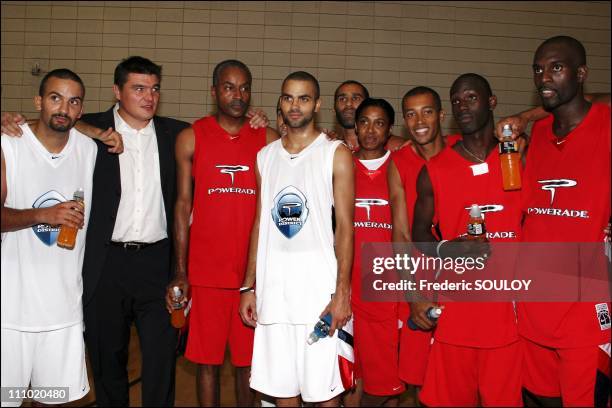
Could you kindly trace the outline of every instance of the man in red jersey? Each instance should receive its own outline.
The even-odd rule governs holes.
[[[355,114],[356,120],[355,127],[360,149],[354,154],[355,174],[354,257],[352,275],[351,299],[353,311],[356,376],[359,382],[356,393],[345,397],[344,406],[397,406],[404,387],[398,375],[398,359],[399,335],[397,321],[397,302],[367,302],[362,300],[361,289],[363,278],[361,268],[362,243],[371,242],[391,242],[391,216],[386,172],[390,161],[390,152],[384,148],[390,136],[395,114],[391,105],[385,99],[373,99],[367,98],[358,107]],[[366,395],[361,395],[362,388]]]
[[[211,94],[217,105],[217,113],[199,120],[178,135],[176,146],[177,170],[177,198],[175,218],[176,277],[168,287],[167,304],[171,308],[173,286],[179,286],[185,294],[188,286],[187,277],[191,286],[192,304],[189,336],[185,356],[198,365],[196,388],[200,404],[204,406],[219,406],[219,369],[223,363],[226,346],[229,342],[232,363],[236,368],[236,396],[238,405],[252,406],[253,394],[249,387],[250,370],[253,342],[253,329],[243,324],[238,313],[240,298],[240,286],[245,274],[250,232],[255,214],[256,197],[255,162],[257,152],[268,143],[278,138],[278,134],[270,128],[252,129],[246,116],[250,101],[252,77],[247,65],[235,60],[225,60],[214,68]],[[193,223],[188,226],[193,213]]]
[[[522,236],[524,242],[603,242],[604,230],[610,218],[610,107],[602,104],[588,102],[583,95],[583,86],[588,74],[585,49],[578,40],[565,36],[557,36],[544,41],[535,52],[533,67],[534,81],[544,108],[552,114],[534,124],[523,182],[523,210],[525,214]],[[535,396],[541,403],[568,406],[589,406],[606,403],[610,390],[597,389],[598,367],[610,365],[610,303],[582,302],[567,303],[519,303],[518,308],[519,332],[524,340],[525,358],[523,372],[523,383],[527,400]],[[568,262],[568,269],[575,263]]]
[[[420,171],[417,182],[417,200],[415,205],[412,235],[415,244],[428,255],[444,258],[488,256],[488,240],[512,242],[517,239],[520,226],[520,192],[505,192],[502,188],[501,169],[494,132],[493,110],[497,101],[486,79],[476,74],[463,74],[455,80],[451,88],[451,102],[455,119],[461,129],[461,139],[427,163]],[[513,306],[511,302],[485,303],[455,303],[447,303],[437,324],[420,400],[428,406],[520,406],[520,349]],[[469,208],[474,202],[482,208],[496,208],[486,214],[487,238],[469,239],[465,237]],[[414,306],[411,311],[411,320],[422,329],[429,329],[433,324]],[[432,223],[439,229],[441,241],[432,233]],[[418,243],[437,243],[433,245],[422,245]]]
[[[334,110],[338,124],[342,127],[338,138],[344,141],[352,152],[356,152],[360,147],[358,143],[355,126],[356,122],[356,110],[363,101],[370,96],[366,87],[360,82],[353,80],[347,80],[340,84],[337,88],[334,95]],[[395,151],[400,149],[407,142],[401,137],[391,134],[385,147],[388,151]]]
[[[460,136],[455,135],[447,138],[442,135],[441,124],[445,114],[442,108],[439,94],[431,88],[420,86],[408,91],[403,97],[402,108],[405,125],[409,135],[410,145],[393,154],[389,166],[388,179],[393,217],[393,242],[410,242],[410,227],[412,223],[414,204],[416,200],[416,182],[419,171],[428,160],[436,156],[449,144],[453,145]],[[401,303],[398,317],[403,321],[400,337],[400,358],[399,369],[400,377],[405,383],[422,386],[431,342],[431,330],[410,330],[405,324],[409,314],[409,307],[407,303]],[[433,305],[427,301],[414,306],[418,313],[423,313]]]

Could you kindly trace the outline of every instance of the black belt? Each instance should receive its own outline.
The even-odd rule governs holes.
[[[110,241],[110,245],[123,248],[126,251],[138,251],[150,246],[155,245],[165,240],[161,240],[156,242],[151,243],[137,242],[122,242]]]

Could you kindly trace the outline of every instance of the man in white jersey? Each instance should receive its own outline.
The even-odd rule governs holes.
[[[38,96],[33,97],[35,105],[40,114],[39,120],[31,126],[22,124],[23,138],[12,138],[2,133],[2,179],[1,198],[2,202],[1,301],[1,365],[2,405],[19,406],[28,386],[33,388],[34,399],[41,402],[56,403],[77,400],[85,396],[89,390],[85,361],[83,330],[81,270],[84,256],[85,236],[91,200],[93,173],[97,152],[96,143],[73,128],[82,112],[84,84],[76,74],[66,69],[58,69],[48,73],[41,82]],[[77,235],[75,247],[71,251],[56,246],[59,229],[64,226],[81,229]],[[70,199],[78,188],[84,189],[84,207]],[[57,391],[50,393],[39,387],[54,387]],[[60,391],[56,387],[67,387]]]
[[[240,313],[245,324],[256,325],[250,386],[254,389],[277,398],[277,406],[299,406],[300,400],[319,403],[323,406],[338,406],[338,395],[345,390],[339,372],[337,350],[339,342],[336,331],[347,323],[351,315],[350,300],[350,275],[353,253],[353,211],[354,195],[353,164],[350,151],[338,141],[328,141],[325,135],[316,129],[313,119],[320,106],[318,81],[307,72],[291,73],[283,82],[280,106],[288,134],[258,152],[256,172],[259,198],[252,234],[247,270],[242,290]],[[306,340],[320,317],[331,313],[332,321],[330,335],[309,346]],[[332,229],[332,205],[335,209],[336,224],[335,237]],[[252,290],[256,283],[256,293]]]

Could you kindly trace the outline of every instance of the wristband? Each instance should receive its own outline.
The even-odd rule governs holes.
[[[242,294],[248,292],[254,292],[254,288],[251,286],[247,287],[242,287],[239,289],[239,293]]]
[[[447,240],[441,240],[437,245],[436,249],[436,253],[438,257],[441,257],[440,253],[440,249],[442,245],[443,244],[449,241]]]

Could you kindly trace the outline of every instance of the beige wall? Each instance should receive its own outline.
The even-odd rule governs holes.
[[[272,118],[282,79],[291,71],[304,69],[315,75],[321,82],[323,101],[319,124],[328,128],[333,122],[333,92],[338,83],[346,79],[355,79],[365,83],[373,96],[388,98],[399,113],[401,96],[415,85],[429,85],[441,93],[445,107],[449,109],[448,90],[453,80],[459,73],[476,72],[487,76],[499,100],[497,117],[521,110],[536,102],[531,76],[532,52],[542,40],[553,35],[565,34],[574,36],[583,42],[587,50],[590,70],[587,91],[610,91],[610,2],[594,2],[477,1],[469,2],[332,2],[142,1],[30,1],[26,2],[2,1],[1,42],[2,111],[22,111],[33,115],[32,98],[45,71],[62,67],[73,69],[82,76],[87,88],[85,109],[89,112],[104,110],[112,103],[112,73],[119,60],[130,55],[143,55],[163,65],[162,102],[159,113],[190,121],[212,111],[209,89],[214,65],[225,58],[237,58],[248,64],[254,76],[252,105],[263,107]],[[30,71],[37,62],[44,73],[34,77]],[[446,130],[454,128],[449,114],[445,123]]]

